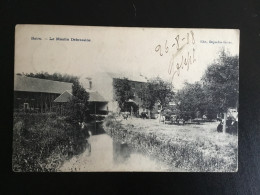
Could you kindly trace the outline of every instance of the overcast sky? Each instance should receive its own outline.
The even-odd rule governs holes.
[[[171,80],[174,70],[169,74],[169,65],[172,61],[176,71],[176,64],[181,62],[182,57],[190,55],[193,61],[193,49],[195,49],[194,56],[195,62],[190,65],[188,71],[186,66],[180,70],[180,74],[173,77],[173,84],[177,89],[181,88],[185,80],[192,83],[199,80],[207,67],[217,57],[220,50],[223,47],[233,55],[239,55],[239,31],[235,30],[211,29],[197,29],[143,28],[99,27],[67,26],[50,26],[44,25],[40,26],[34,25],[18,25],[16,28],[15,45],[15,73],[34,73],[42,71],[52,73],[56,72],[76,75],[78,76],[92,74],[97,71],[122,72],[127,72],[135,74],[142,74],[148,77],[160,76],[166,80]],[[91,41],[71,41],[72,38],[84,39],[88,39]],[[70,41],[56,41],[56,38],[68,38]],[[177,49],[178,42],[180,47],[184,45],[183,49],[179,51]],[[43,40],[31,40],[34,36]],[[191,31],[193,31],[195,44],[192,38]],[[210,41],[219,42],[214,44],[208,42]],[[158,46],[161,45],[161,54]],[[189,35],[189,44],[187,44],[187,40]],[[54,38],[53,42],[48,39]],[[176,36],[179,35],[179,40]],[[201,42],[206,41],[206,43]]]

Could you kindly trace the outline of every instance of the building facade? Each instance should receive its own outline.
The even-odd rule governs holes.
[[[141,90],[147,82],[147,78],[141,75],[126,74],[110,73],[104,72],[101,72],[90,75],[80,77],[80,80],[81,83],[87,91],[96,91],[101,94],[101,95],[107,102],[106,106],[108,111],[115,112],[120,112],[120,109],[117,102],[115,93],[114,82],[118,79],[122,79],[126,78],[128,79],[132,89],[134,93],[134,98],[131,100],[129,100],[130,108],[131,109],[131,104],[135,104],[138,108],[137,110],[132,110],[135,114],[139,114],[144,111],[148,111],[143,107],[143,100],[141,95],[137,93],[137,92]]]
[[[65,91],[67,91],[71,93],[72,89],[72,83],[62,82],[43,79],[33,78],[19,75],[15,75],[14,80],[14,111],[23,111],[46,112],[50,112],[54,111],[54,100]]]

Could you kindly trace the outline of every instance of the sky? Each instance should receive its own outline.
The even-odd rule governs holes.
[[[204,73],[208,65],[214,62],[218,55],[219,51],[223,48],[231,53],[230,55],[239,55],[239,30],[215,29],[185,29],[163,28],[104,27],[48,25],[17,25],[15,35],[15,73],[34,73],[43,71],[51,74],[55,72],[70,74],[78,76],[87,75],[91,75],[97,72],[126,72],[132,74],[141,74],[150,78],[159,76],[165,80],[171,81],[176,89],[180,89],[185,81],[192,83],[199,80]],[[189,59],[189,65],[184,65],[185,59]],[[63,41],[56,40],[56,38],[66,39],[70,41]],[[71,41],[71,39],[81,39],[86,41]],[[176,66],[183,66],[178,70]],[[169,67],[173,68],[169,72]]]

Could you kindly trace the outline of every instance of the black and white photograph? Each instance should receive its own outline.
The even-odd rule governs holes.
[[[12,166],[14,172],[235,172],[239,171],[238,160],[239,66],[239,55],[240,31],[236,29],[178,28],[116,27],[49,25],[22,25],[16,25],[15,32],[14,87],[13,114],[13,143]]]

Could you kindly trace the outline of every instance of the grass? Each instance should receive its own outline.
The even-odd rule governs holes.
[[[237,171],[237,155],[238,139],[236,135],[218,133],[216,129],[218,122],[210,122],[198,125],[186,125],[182,126],[159,123],[157,120],[149,119],[145,120],[136,118],[124,120],[114,116],[110,116],[105,119],[104,126],[105,130],[115,139],[130,144],[138,150],[149,155],[166,162],[170,165],[190,171],[213,172],[233,172]]]
[[[80,128],[68,122],[65,117],[60,117],[53,113],[40,114],[24,113],[14,113],[13,142],[13,171],[18,172],[29,172],[56,171],[61,164],[67,159],[71,158],[73,155],[78,154],[84,151],[85,143],[85,133],[80,130]]]

